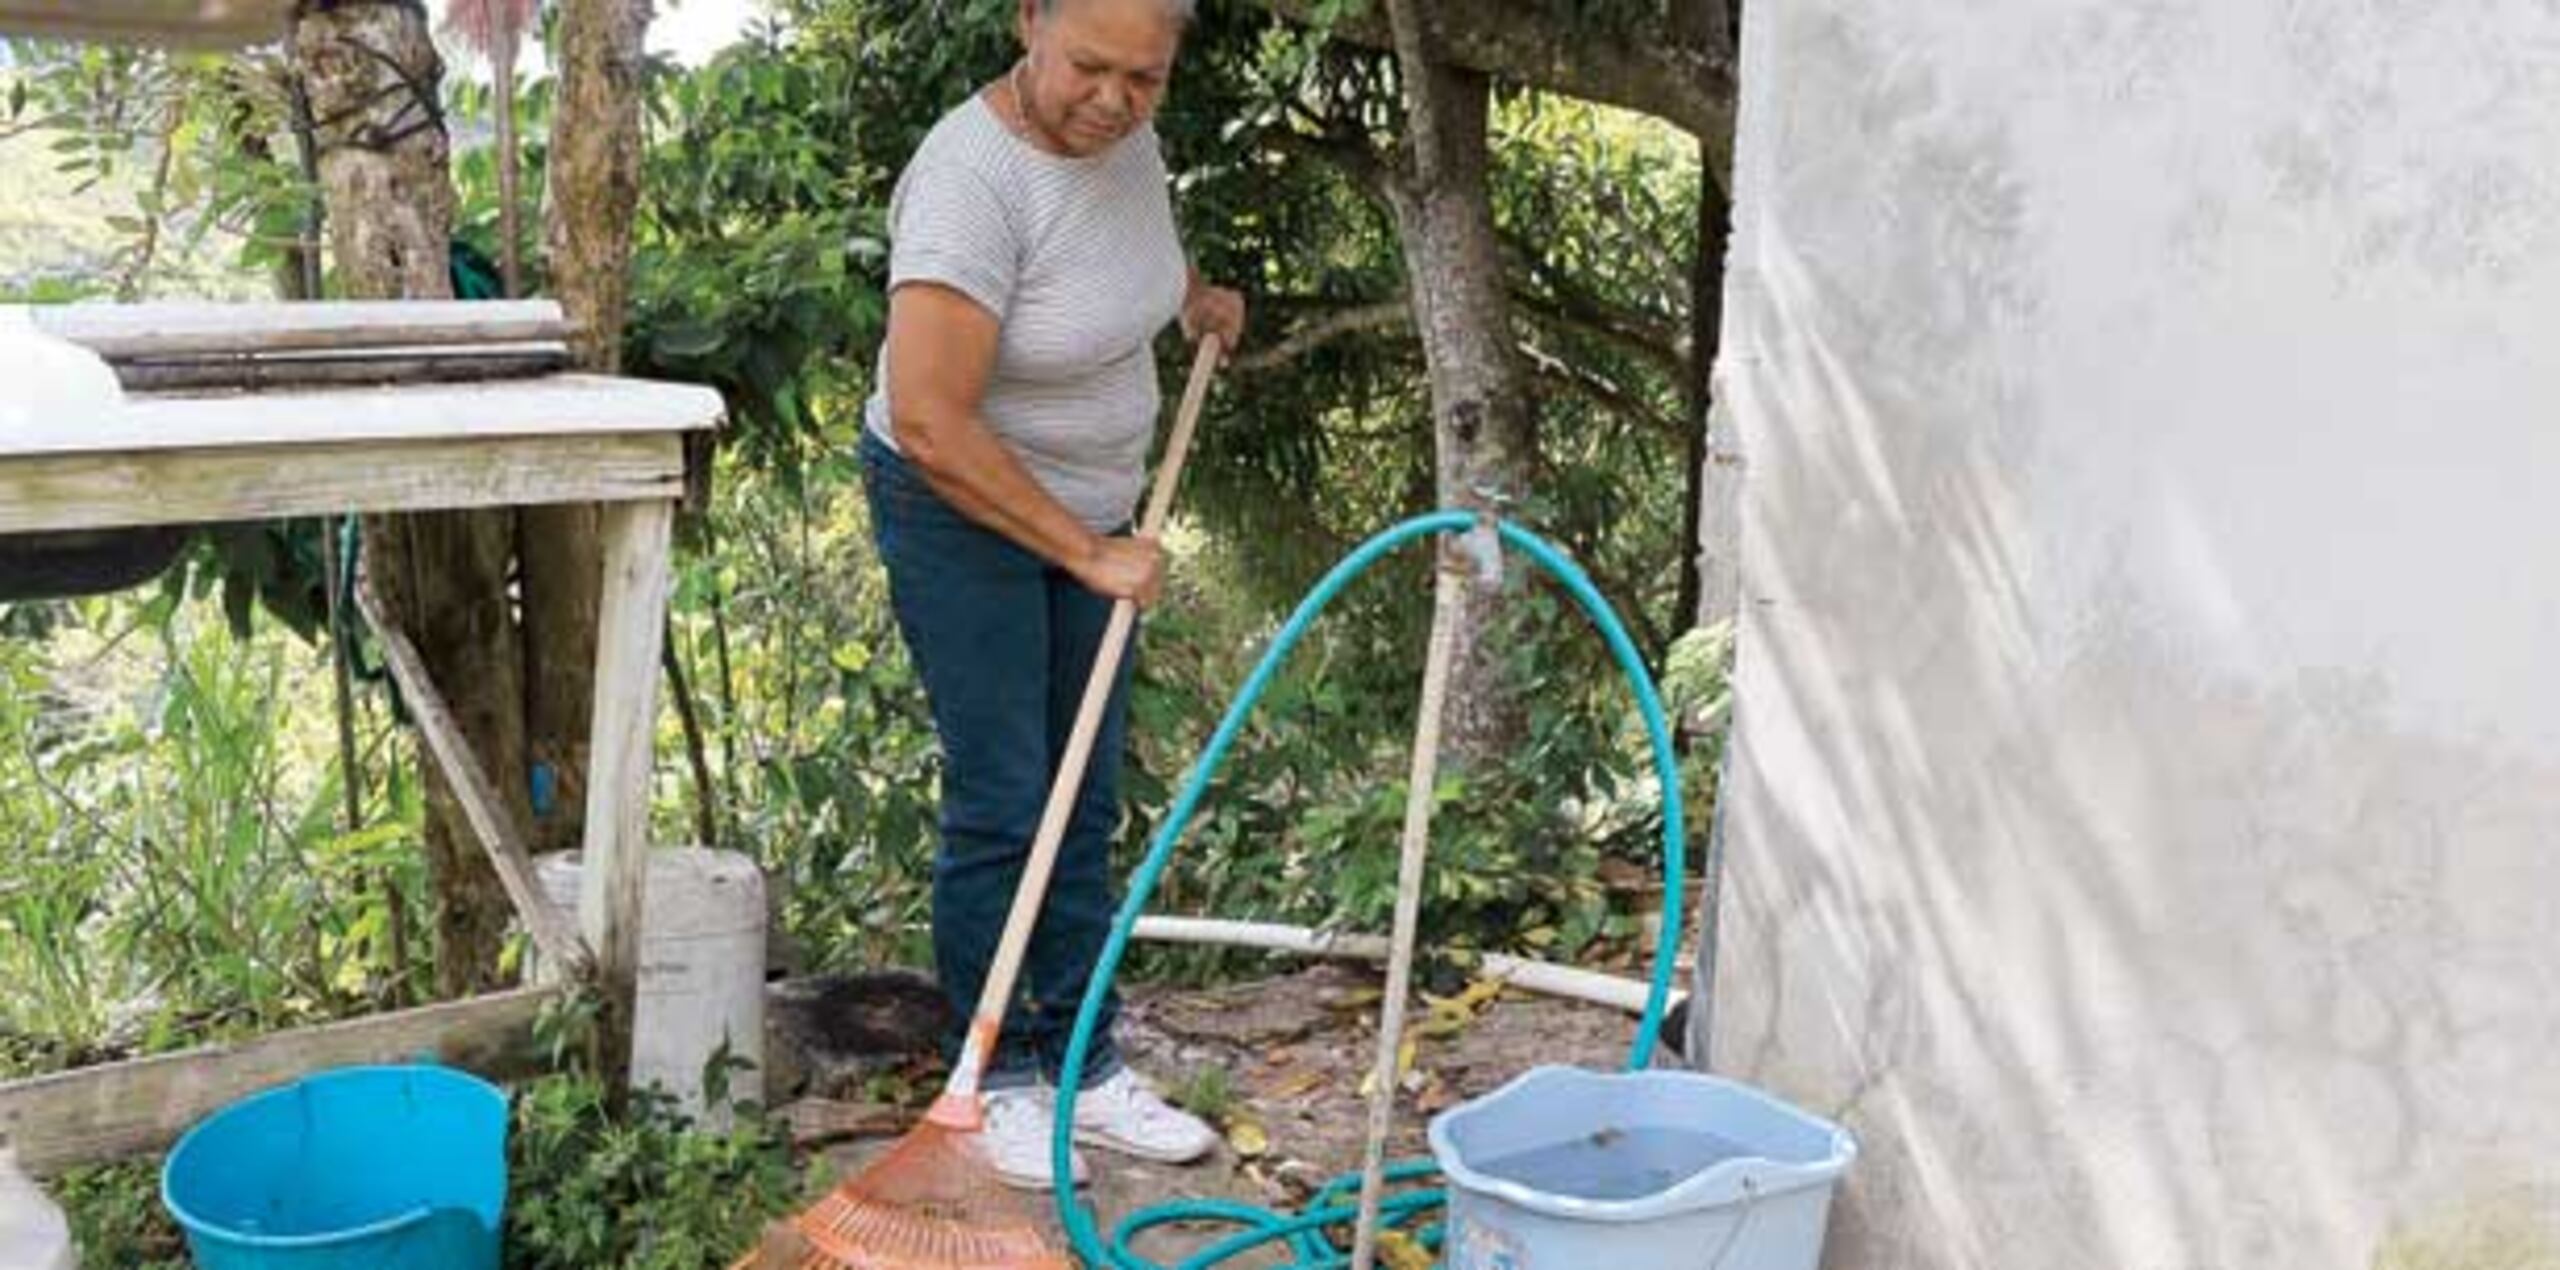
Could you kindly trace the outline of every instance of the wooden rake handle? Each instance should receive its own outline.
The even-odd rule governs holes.
[[[1135,621],[1137,604],[1124,598],[1114,604],[1041,819],[962,1052],[948,1082],[947,1095],[973,1096],[998,1035],[1041,910],[1058,854]],[[1177,418],[1138,530],[1139,534],[1161,536],[1196,427],[1197,418],[1223,351],[1223,341],[1215,334],[1201,336]]]

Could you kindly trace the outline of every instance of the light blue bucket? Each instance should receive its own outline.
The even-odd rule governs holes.
[[[466,1073],[435,1066],[353,1067],[320,1074],[236,1102],[190,1130],[167,1159],[162,1174],[162,1202],[183,1228],[199,1270],[497,1270],[506,1184],[507,1099],[500,1090]]]
[[[1429,1124],[1430,1146],[1447,1179],[1448,1207],[1443,1252],[1445,1270],[1814,1270],[1818,1266],[1834,1186],[1857,1152],[1846,1131],[1746,1085],[1702,1074],[1664,1070],[1606,1074],[1550,1065],[1532,1070],[1493,1093],[1444,1112]]]

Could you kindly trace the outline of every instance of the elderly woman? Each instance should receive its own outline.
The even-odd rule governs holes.
[[[1113,601],[1155,599],[1165,569],[1160,544],[1128,533],[1161,400],[1152,339],[1177,316],[1187,334],[1217,333],[1232,346],[1245,324],[1240,294],[1205,284],[1187,262],[1171,213],[1168,176],[1152,126],[1192,10],[1192,0],[1021,0],[1022,59],[934,126],[902,173],[892,204],[888,332],[862,443],[873,524],[901,632],[923,678],[945,756],[932,931],[939,979],[959,1019],[973,1011]],[[1055,1075],[1116,903],[1109,869],[1128,678],[1124,663],[1028,954],[1023,986],[989,1067],[987,1148],[998,1173],[1018,1187],[1050,1187]],[[1120,1062],[1105,1016],[1075,1108],[1078,1141],[1168,1163],[1196,1159],[1215,1143],[1208,1126],[1163,1101]]]

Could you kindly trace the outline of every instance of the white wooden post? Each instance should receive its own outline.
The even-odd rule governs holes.
[[[649,844],[649,808],[657,681],[670,579],[669,556],[673,502],[653,500],[605,505],[600,523],[604,566],[580,904],[581,927],[607,1001],[603,1056],[609,1079],[618,1082],[627,1077]]]

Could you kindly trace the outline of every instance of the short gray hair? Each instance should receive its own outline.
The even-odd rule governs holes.
[[[1196,18],[1197,0],[1158,0],[1168,14],[1186,27]],[[1038,0],[1041,13],[1054,12],[1064,0]]]

